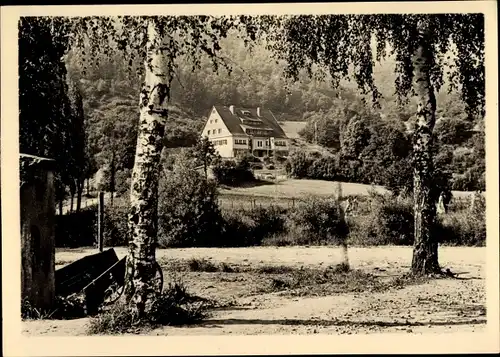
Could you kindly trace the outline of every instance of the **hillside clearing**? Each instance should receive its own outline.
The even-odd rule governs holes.
[[[336,195],[336,192],[338,183],[333,181],[302,179],[287,179],[276,183],[270,182],[266,184],[244,187],[226,188],[220,190],[221,195],[241,195],[285,198],[298,198],[305,197],[309,195],[324,196]],[[357,195],[367,195],[373,190],[381,194],[390,192],[383,186],[341,182],[342,192],[344,196]],[[452,191],[454,197],[467,198],[474,192]]]

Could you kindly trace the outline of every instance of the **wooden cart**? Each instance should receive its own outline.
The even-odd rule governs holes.
[[[114,249],[109,249],[103,252],[87,256],[55,271],[56,295],[65,297],[75,293],[85,293],[87,313],[92,314],[96,313],[101,305],[110,305],[117,301],[123,293],[124,289],[126,266],[126,257],[119,260]],[[153,283],[156,291],[161,292],[163,288],[163,275],[161,267],[156,263],[155,275]]]

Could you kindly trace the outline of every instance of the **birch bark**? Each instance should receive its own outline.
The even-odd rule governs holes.
[[[436,213],[436,208],[431,196],[431,192],[433,169],[433,162],[431,149],[433,138],[433,131],[435,122],[436,99],[430,76],[430,71],[432,64],[432,50],[428,41],[431,35],[422,23],[420,29],[420,43],[412,59],[414,70],[413,86],[417,99],[417,117],[415,129],[413,136],[414,166],[414,245],[411,272],[416,275],[430,274],[440,272],[438,261],[438,244],[431,232]]]
[[[157,211],[158,177],[161,151],[163,145],[164,127],[167,117],[167,103],[170,83],[172,79],[168,54],[167,39],[161,37],[154,20],[150,19],[148,24],[145,69],[145,80],[140,99],[140,116],[135,161],[132,174],[130,198],[129,227],[129,247],[126,268],[125,298],[130,304],[133,312],[139,317],[143,315],[155,294],[152,285],[152,279],[155,273],[155,250],[157,234]]]

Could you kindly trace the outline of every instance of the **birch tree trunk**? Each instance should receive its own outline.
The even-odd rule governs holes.
[[[411,272],[416,275],[430,274],[440,272],[438,261],[438,244],[431,232],[436,213],[436,208],[431,195],[431,190],[433,170],[433,160],[431,151],[435,121],[436,100],[434,90],[430,78],[430,71],[432,63],[432,51],[426,40],[431,35],[425,29],[421,32],[422,36],[419,46],[412,59],[414,70],[413,88],[417,97],[417,120],[413,136],[414,164],[414,245]]]
[[[130,197],[129,228],[130,238],[126,267],[125,298],[130,305],[134,314],[138,317],[142,317],[154,295],[151,282],[155,272],[155,250],[157,235],[157,205],[159,168],[167,111],[166,107],[169,94],[169,88],[172,78],[167,50],[166,39],[161,37],[152,18],[148,23],[145,68],[145,81],[141,92],[140,105],[140,115],[135,160],[132,175]]]

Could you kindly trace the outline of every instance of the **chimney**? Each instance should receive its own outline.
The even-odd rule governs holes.
[[[233,115],[235,114],[235,110],[233,109],[235,109],[234,105],[231,105],[229,108],[229,109]]]
[[[257,107],[257,116],[260,117],[261,115],[261,108],[259,107]]]

